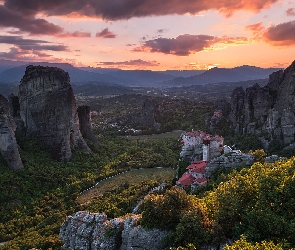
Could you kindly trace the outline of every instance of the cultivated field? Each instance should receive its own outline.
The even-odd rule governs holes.
[[[170,183],[175,176],[177,170],[170,168],[148,168],[144,169],[135,169],[130,171],[108,179],[101,181],[98,185],[91,189],[83,193],[77,198],[77,203],[82,204],[87,203],[90,199],[96,198],[103,195],[104,192],[117,188],[127,183],[131,185],[143,183],[146,181],[153,180],[160,182],[166,181]]]

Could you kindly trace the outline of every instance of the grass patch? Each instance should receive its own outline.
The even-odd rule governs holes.
[[[154,180],[160,182],[166,181],[170,183],[175,176],[176,170],[171,168],[151,168],[147,169],[135,169],[112,178],[105,180],[101,181],[98,185],[91,189],[83,193],[76,199],[79,204],[84,204],[96,198],[102,196],[106,192],[127,184],[130,185],[135,185],[140,184],[147,181]]]

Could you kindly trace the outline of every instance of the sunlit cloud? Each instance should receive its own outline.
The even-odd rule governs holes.
[[[210,64],[199,62],[191,62],[187,64],[185,64],[184,69],[187,70],[206,70],[217,67],[220,65],[218,64]]]
[[[252,25],[246,26],[245,28],[253,32],[253,34],[254,38],[258,41],[263,41],[270,44],[274,46],[290,46],[295,44],[295,21],[289,21],[291,22],[280,23],[282,24],[273,25],[267,28],[263,27],[262,23],[256,23]]]

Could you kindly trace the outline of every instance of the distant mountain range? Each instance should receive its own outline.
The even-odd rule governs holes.
[[[183,86],[198,85],[202,85],[211,83],[234,82],[263,79],[268,78],[269,75],[275,71],[281,70],[278,68],[267,68],[267,69],[251,66],[246,65],[242,66],[229,69],[225,68],[213,68],[198,75],[193,76],[189,77],[180,77],[164,82],[165,85],[170,86]]]
[[[202,85],[210,83],[233,82],[246,81],[250,80],[263,79],[267,78],[273,72],[279,70],[279,68],[269,68],[267,69],[246,65],[229,69],[225,68],[213,68],[207,71],[201,70],[173,70],[161,71],[139,70],[127,70],[109,69],[85,67],[81,68],[76,68],[70,64],[62,63],[54,63],[38,62],[34,63],[24,62],[18,62],[6,60],[0,60],[0,82],[5,83],[19,82],[24,74],[27,65],[37,65],[57,67],[61,68],[69,73],[72,83],[79,83],[94,82],[106,85],[110,85],[115,84],[116,86],[121,85],[127,87],[133,87],[138,86],[163,88],[178,86]]]

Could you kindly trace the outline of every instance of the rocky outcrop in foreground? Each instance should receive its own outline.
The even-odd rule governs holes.
[[[238,88],[233,91],[231,97],[231,108],[230,119],[236,133],[253,133],[263,136],[267,135],[268,140],[277,140],[284,145],[288,145],[295,140],[295,60],[289,67],[284,70],[277,71],[270,75],[268,84],[262,88],[257,84],[245,90],[241,87]]]
[[[51,154],[54,159],[65,162],[69,161],[72,156],[71,147],[77,147],[90,152],[89,148],[85,142],[79,130],[79,125],[75,97],[70,82],[69,74],[58,68],[38,66],[28,66],[19,87],[20,116],[24,123],[25,130],[25,134],[37,136]]]
[[[146,230],[141,227],[136,225],[139,216],[134,215],[124,220],[117,218],[108,221],[106,214],[89,213],[84,211],[80,211],[73,216],[68,216],[66,221],[63,224],[60,230],[60,238],[64,243],[63,247],[68,250],[73,250],[77,249],[84,250],[129,250],[133,249],[140,250],[161,250],[162,239],[169,234],[168,233],[157,229],[150,230]]]
[[[13,118],[10,114],[9,105],[9,103],[7,99],[1,95],[0,96],[0,151],[2,155],[2,156],[6,161],[8,165],[11,169],[15,170],[23,168],[23,164],[21,160],[15,136],[16,125]]]

